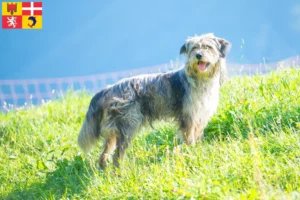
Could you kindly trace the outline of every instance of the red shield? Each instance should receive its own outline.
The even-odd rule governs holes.
[[[17,12],[17,4],[9,3],[7,3],[7,12],[9,12],[11,13],[12,16],[14,12]]]

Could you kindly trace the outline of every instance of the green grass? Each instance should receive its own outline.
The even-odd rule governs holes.
[[[155,126],[155,130],[149,128],[144,130],[137,136],[129,149],[122,168],[115,170],[110,166],[104,174],[97,168],[97,161],[101,148],[101,141],[88,157],[82,154],[76,143],[78,133],[91,97],[86,94],[67,93],[63,99],[36,107],[0,114],[0,199],[117,199],[121,198],[128,199],[245,199],[300,199],[300,69],[288,69],[251,77],[237,77],[229,80],[222,91],[218,112],[209,124],[205,131],[206,136],[203,141],[192,147],[179,144],[175,138],[175,130],[172,123],[158,122]]]

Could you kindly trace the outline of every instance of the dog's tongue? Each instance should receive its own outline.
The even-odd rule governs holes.
[[[199,62],[198,65],[198,70],[200,71],[204,71],[206,68],[206,63],[204,62]]]

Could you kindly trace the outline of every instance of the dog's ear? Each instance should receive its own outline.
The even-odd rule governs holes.
[[[180,54],[187,54],[187,43],[184,43],[180,50]]]
[[[226,57],[229,52],[231,48],[231,43],[226,40],[222,38],[219,38],[218,40],[221,46],[220,49],[221,57],[224,58]]]

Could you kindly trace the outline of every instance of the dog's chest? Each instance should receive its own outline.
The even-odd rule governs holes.
[[[191,88],[190,93],[187,97],[184,103],[184,107],[183,111],[184,115],[189,115],[192,119],[197,121],[198,120],[205,121],[209,119],[216,111],[218,105],[219,97],[219,85],[215,84],[209,85],[204,85],[204,84],[197,87]]]

